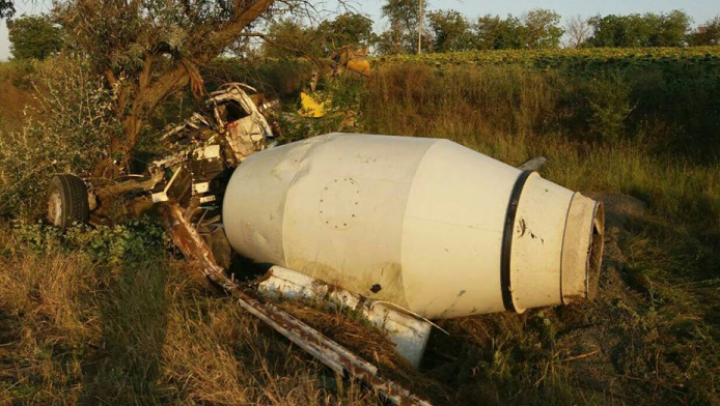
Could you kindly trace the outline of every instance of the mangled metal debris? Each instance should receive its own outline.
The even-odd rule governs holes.
[[[311,299],[323,299],[329,303],[359,312],[369,321],[377,327],[385,331],[388,337],[396,346],[396,352],[415,367],[419,367],[432,329],[434,325],[426,319],[398,308],[391,303],[369,300],[365,297],[328,284],[298,272],[278,266],[273,266],[260,280],[258,286],[259,292],[272,297],[296,299],[300,298]]]

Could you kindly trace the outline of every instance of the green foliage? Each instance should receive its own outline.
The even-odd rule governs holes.
[[[521,35],[523,46],[532,49],[552,49],[559,48],[560,40],[564,33],[563,29],[559,27],[560,19],[560,15],[552,10],[542,9],[535,9],[527,13],[523,19],[523,27],[521,31]]]
[[[51,56],[59,52],[63,44],[63,33],[61,29],[53,23],[47,15],[28,16],[24,15],[16,19],[8,20],[9,37],[13,58],[21,60],[26,59],[37,59],[42,60]]]
[[[375,39],[375,48],[377,53],[383,55],[392,55],[405,54],[410,52],[410,38],[397,27],[390,27],[392,28],[377,35]]]
[[[543,9],[534,9],[519,17],[509,15],[505,17],[487,15],[480,17],[472,24],[463,15],[453,10],[434,11],[428,14],[429,25],[434,44],[432,51],[441,52],[470,50],[557,49],[565,32],[560,26],[560,15],[553,10]],[[687,45],[714,45],[720,42],[720,16],[708,22],[690,35],[691,18],[682,11],[675,10],[668,13],[656,13],[596,16],[586,20],[582,19],[582,30],[570,33],[575,46],[584,45],[597,47],[624,48],[651,47],[679,47]],[[413,0],[389,0],[383,8],[383,14],[390,22],[390,28],[378,35],[376,43],[377,52],[384,55],[395,54],[416,53],[418,14],[418,4]]]
[[[375,71],[394,73],[384,76],[386,91],[403,95],[396,104],[413,108],[419,116],[383,106],[389,97],[384,91],[369,98],[366,102],[375,107],[378,112],[362,117],[371,121],[387,121],[387,114],[421,122],[427,117],[434,117],[449,109],[458,109],[457,103],[468,107],[462,122],[477,115],[483,122],[475,124],[480,128],[499,125],[495,130],[512,134],[560,132],[579,142],[598,142],[611,144],[619,141],[639,143],[659,154],[667,153],[691,158],[695,162],[714,163],[720,154],[720,139],[716,135],[720,128],[720,119],[715,112],[720,106],[720,48],[663,48],[659,49],[584,49],[577,50],[472,52],[443,54],[387,56],[373,60]],[[430,72],[437,72],[437,78],[425,78]],[[448,119],[448,127],[460,125],[455,121]],[[435,81],[441,81],[443,85],[436,88]],[[538,107],[530,109],[526,105]]]
[[[497,16],[487,15],[478,19],[475,26],[477,49],[484,50],[515,49],[523,47],[522,35],[521,34],[522,25],[519,19],[510,15],[504,20]]]
[[[180,59],[187,51],[185,47],[191,45],[187,38],[193,30],[199,30],[207,24],[213,24],[216,19],[224,19],[225,12],[209,7],[193,15],[189,9],[185,10],[181,4],[170,4],[155,0],[132,3],[129,5],[122,1],[113,0],[103,3],[92,1],[67,1],[59,3],[54,10],[54,17],[67,31],[71,42],[86,54],[96,72],[102,74],[109,69],[118,76],[125,75],[132,78],[142,70],[146,55],[166,49],[171,60]]]
[[[429,24],[434,36],[434,50],[437,52],[460,51],[469,50],[474,47],[470,24],[462,14],[454,10],[441,10],[428,13],[428,18]]]
[[[421,11],[417,0],[387,0],[382,8],[382,14],[384,18],[387,18],[390,24],[390,29],[381,35],[378,39],[378,48],[381,53],[417,53],[417,42],[419,21],[421,17],[425,15],[428,4],[427,0],[422,2],[423,8]]]
[[[437,52],[459,51],[475,49],[487,50],[528,48],[532,49],[543,48],[557,48],[564,31],[559,25],[560,17],[555,11],[534,8],[520,19],[511,15],[504,19],[497,16],[485,15],[472,24],[459,12],[452,10],[443,10],[431,12],[427,15],[431,34],[426,34],[434,40],[432,51]],[[390,29],[378,36],[377,51],[382,54],[415,53],[417,45],[418,3],[413,0],[390,0],[383,8],[383,14],[390,22]]]
[[[64,56],[53,60],[52,64],[38,65],[38,71],[30,78],[35,94],[36,106],[26,109],[24,122],[21,130],[2,134],[0,138],[0,213],[4,216],[21,216],[34,214],[45,197],[47,184],[55,173],[87,174],[94,164],[104,157],[109,156],[110,138],[122,129],[113,112],[113,92],[106,88],[102,80],[92,74],[87,60]]]
[[[686,41],[686,37],[690,27],[691,19],[686,13],[675,10],[667,14],[660,14],[648,13],[643,15],[637,14],[622,16],[617,15],[597,16],[590,19],[589,23],[594,28],[594,34],[587,43],[597,47],[674,47],[683,46]]]
[[[13,235],[33,250],[44,252],[49,252],[59,249],[69,253],[78,251],[88,255],[90,259],[100,264],[113,265],[131,265],[143,262],[150,258],[158,257],[170,244],[169,237],[162,227],[147,217],[140,220],[133,220],[121,225],[92,227],[79,225],[62,232],[58,228],[40,223],[28,223],[21,221],[14,224]]]
[[[323,83],[323,89],[312,93],[312,98],[325,106],[325,115],[320,118],[310,118],[302,116],[294,106],[292,113],[279,116],[280,127],[284,130],[280,142],[285,143],[305,139],[310,137],[339,131],[352,132],[362,132],[363,128],[357,122],[356,118],[366,94],[363,80],[351,77],[337,78],[327,83]]]
[[[626,136],[626,122],[634,107],[631,103],[631,88],[619,75],[608,75],[610,76],[591,79],[585,86],[583,93],[590,111],[588,119],[588,125],[590,132],[599,140],[606,142],[618,142]]]
[[[331,57],[337,49],[347,46],[368,46],[374,38],[372,30],[372,20],[360,14],[354,13],[344,13],[331,20],[326,20],[316,26],[309,26],[294,19],[286,18],[274,22],[269,26],[267,36],[268,41],[264,42],[262,46],[262,56],[269,58],[285,59],[306,56],[317,58],[324,58]]]
[[[362,14],[346,12],[337,16],[332,20],[327,20],[320,23],[317,29],[322,35],[325,49],[328,54],[334,50],[346,46],[369,46],[374,38],[372,27],[374,22]]]
[[[720,45],[720,14],[714,18],[700,25],[697,30],[691,33],[688,38],[689,43],[694,46],[713,45]]]
[[[273,58],[284,59],[302,56],[304,54],[315,55],[319,55],[321,51],[320,37],[317,31],[291,19],[282,19],[275,22],[268,27],[267,37],[269,41],[264,42],[262,46],[262,55],[268,58]]]
[[[518,65],[539,68],[564,68],[602,71],[614,66],[619,68],[661,66],[681,66],[689,69],[693,67],[714,70],[720,63],[720,47],[689,47],[687,48],[609,48],[515,50],[454,52],[446,53],[414,55],[385,55],[372,61],[377,62],[420,62],[439,66],[453,64],[468,64],[477,66],[488,65]]]

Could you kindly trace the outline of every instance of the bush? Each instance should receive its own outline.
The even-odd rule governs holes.
[[[121,125],[112,113],[113,92],[105,87],[102,79],[90,73],[89,62],[80,58],[61,56],[49,63],[37,65],[37,72],[31,75],[31,79],[36,105],[25,109],[22,130],[0,134],[0,215],[18,217],[36,215],[40,201],[44,200],[47,184],[54,174],[63,173],[87,174],[95,163],[109,154],[110,138],[121,130]]]
[[[584,86],[585,99],[589,109],[588,125],[591,133],[598,140],[606,142],[617,142],[626,137],[626,122],[634,108],[631,104],[630,97],[632,89],[622,78],[616,75],[610,75],[593,79]]]
[[[17,222],[13,230],[13,236],[29,248],[37,252],[45,253],[57,250],[67,253],[74,253],[81,252],[88,258],[96,263],[108,265],[133,264],[155,256],[165,251],[165,247],[170,245],[169,237],[158,223],[152,221],[147,216],[139,220],[132,220],[123,225],[89,227],[81,224],[64,232],[55,227],[38,223]]]

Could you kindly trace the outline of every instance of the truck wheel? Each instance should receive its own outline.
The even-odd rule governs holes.
[[[86,185],[79,177],[69,174],[61,174],[53,177],[49,187],[47,219],[52,224],[62,229],[66,229],[74,224],[87,224],[89,220],[89,213],[88,194]]]

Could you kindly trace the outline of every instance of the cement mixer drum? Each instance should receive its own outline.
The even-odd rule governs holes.
[[[594,298],[602,258],[604,217],[601,204],[544,179],[536,172],[519,170],[448,140],[334,133],[252,154],[236,169],[228,185],[223,204],[223,221],[229,242],[237,252],[256,261],[280,265],[369,298],[388,302],[432,320],[503,311],[522,312],[529,308],[564,304]]]

